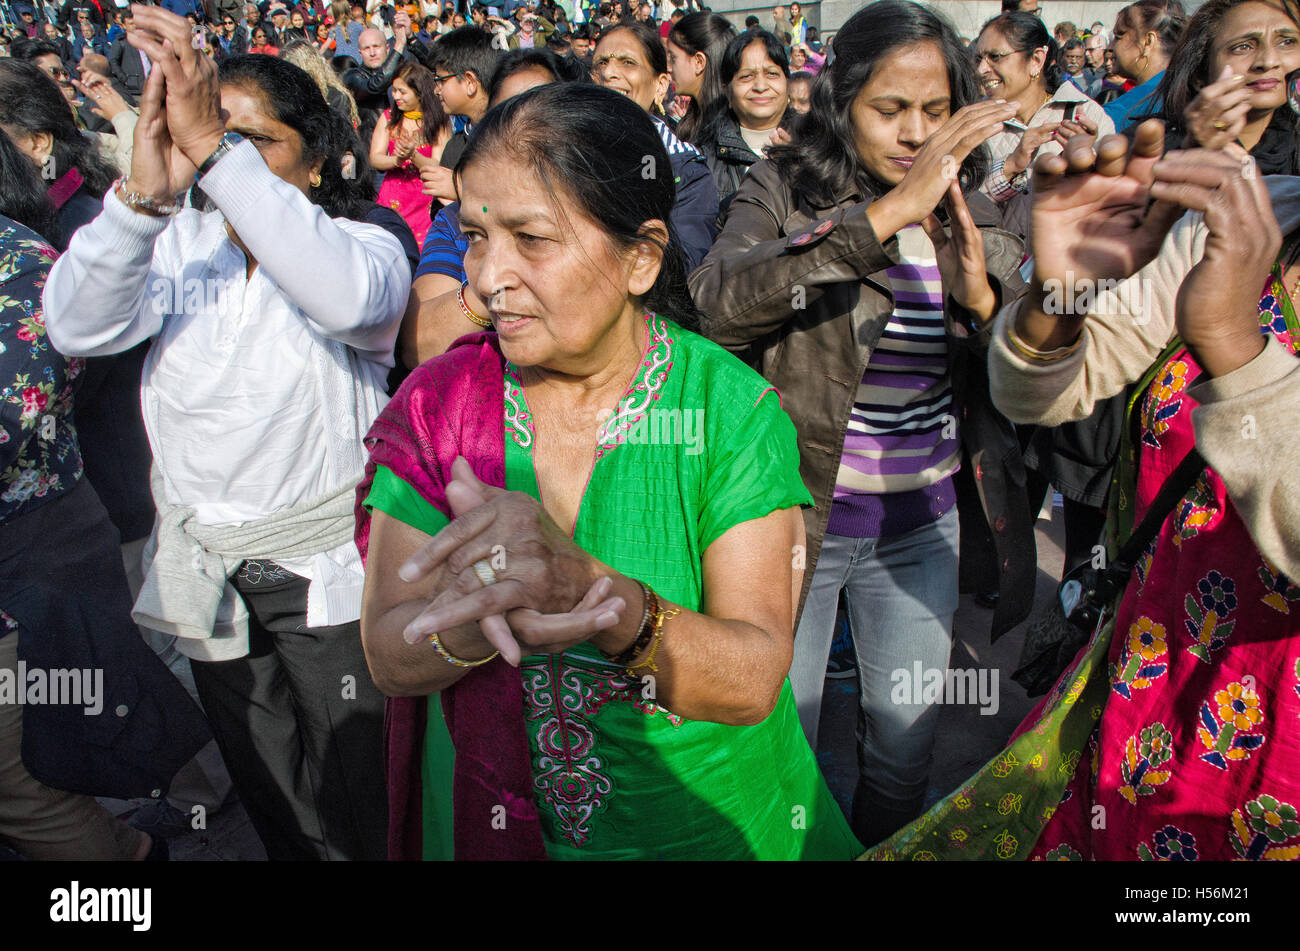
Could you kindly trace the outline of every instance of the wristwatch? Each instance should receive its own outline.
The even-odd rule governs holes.
[[[225,132],[215,150],[197,167],[194,178],[197,184],[216,165],[218,161],[240,144],[245,141],[244,137],[235,132]]]

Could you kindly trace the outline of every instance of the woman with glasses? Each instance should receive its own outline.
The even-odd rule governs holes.
[[[253,29],[252,43],[248,50],[248,54],[261,54],[275,56],[279,55],[280,49],[271,43],[268,30],[260,25]]]
[[[988,97],[1016,103],[1016,121],[1027,129],[1022,130],[1008,126],[987,142],[993,163],[981,189],[1003,207],[1004,225],[1022,238],[1028,233],[1027,196],[1029,185],[1029,170],[1037,155],[1058,153],[1071,135],[1086,132],[1099,135],[1111,134],[1115,129],[1103,109],[1076,86],[1066,81],[1061,67],[1059,47],[1039,18],[1023,12],[1004,13],[986,22],[972,47],[982,88]]]

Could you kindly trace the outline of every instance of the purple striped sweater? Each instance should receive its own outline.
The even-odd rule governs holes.
[[[877,537],[900,534],[932,522],[956,505],[951,477],[960,465],[960,451],[948,372],[941,278],[932,244],[920,225],[911,225],[898,232],[900,263],[886,270],[896,307],[873,352],[857,392],[851,413],[837,477],[828,532],[851,537]]]

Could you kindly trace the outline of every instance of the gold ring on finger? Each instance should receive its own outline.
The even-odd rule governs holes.
[[[494,571],[489,563],[486,559],[481,559],[473,564],[473,569],[475,573],[484,587],[497,583],[497,578]]]
[[[1230,127],[1227,123],[1220,120],[1213,122],[1213,128],[1218,131],[1225,131]]]

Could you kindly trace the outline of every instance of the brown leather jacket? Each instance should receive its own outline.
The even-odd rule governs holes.
[[[724,225],[706,260],[690,275],[690,289],[704,317],[702,333],[744,358],[777,387],[799,434],[802,476],[816,504],[806,512],[807,557],[800,611],[822,543],[851,409],[870,356],[895,307],[885,269],[897,263],[897,239],[880,244],[867,218],[862,195],[853,195],[825,208],[798,202],[769,160],[753,164],[727,212]],[[985,360],[993,321],[978,331],[969,329],[972,316],[949,298],[945,308],[953,398],[963,450],[963,465],[955,477],[961,524],[961,588],[965,591],[1001,591],[991,630],[994,639],[1024,619],[1032,608],[1036,559],[1033,525],[1025,497],[1025,473],[1012,424],[991,405]],[[1017,237],[1001,229],[998,212],[989,200],[975,193],[967,201],[983,236],[990,283],[1003,306],[1025,291],[1019,272],[1024,247]]]

